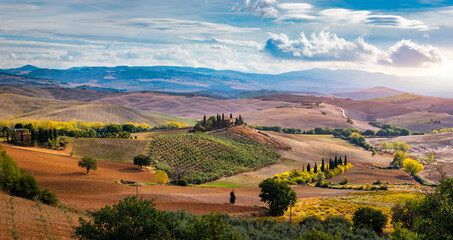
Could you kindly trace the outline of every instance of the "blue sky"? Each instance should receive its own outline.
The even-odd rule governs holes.
[[[277,73],[314,68],[353,69],[381,72],[398,75],[437,76],[450,77],[453,73],[453,1],[431,0],[392,1],[374,0],[320,0],[304,1],[264,0],[158,0],[131,0],[127,1],[111,0],[76,0],[70,1],[46,0],[1,0],[0,5],[0,68],[18,67],[27,64],[50,68],[67,68],[75,66],[164,65],[203,67],[263,73]]]

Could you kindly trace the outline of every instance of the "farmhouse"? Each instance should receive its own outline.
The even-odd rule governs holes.
[[[26,141],[31,140],[31,134],[29,130],[30,129],[22,128],[12,128],[14,129],[10,129],[11,133],[15,135],[17,140],[20,142],[22,142]]]

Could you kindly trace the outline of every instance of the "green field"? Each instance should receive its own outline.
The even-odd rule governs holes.
[[[150,143],[149,153],[154,161],[156,168],[166,170],[173,178],[182,177],[186,179],[190,182],[199,184],[205,182],[214,180],[224,176],[230,176],[242,172],[253,170],[276,163],[280,155],[270,147],[250,138],[233,134],[229,130],[212,134],[194,134],[162,135],[153,137]]]

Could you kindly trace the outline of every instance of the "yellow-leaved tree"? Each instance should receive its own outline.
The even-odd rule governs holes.
[[[161,184],[166,184],[168,181],[168,176],[166,172],[161,170],[157,170],[159,171],[156,171],[154,176],[156,183]]]
[[[407,172],[412,176],[414,176],[420,172],[424,169],[424,166],[420,163],[417,161],[410,158],[406,158],[403,163],[403,167],[406,172]]]

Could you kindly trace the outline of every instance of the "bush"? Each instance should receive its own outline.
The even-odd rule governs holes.
[[[349,182],[349,178],[348,177],[344,177],[344,179],[338,184],[343,185],[347,185]]]
[[[42,202],[46,204],[52,205],[56,205],[58,202],[58,200],[55,193],[52,192],[47,189],[44,189],[39,195],[39,200]]]
[[[263,202],[269,203],[270,213],[273,216],[279,216],[283,215],[290,205],[294,205],[296,203],[297,199],[296,193],[289,187],[287,183],[283,182],[276,181],[275,179],[269,178],[260,183],[259,186],[261,188],[261,192],[259,196]]]
[[[182,186],[188,186],[188,181],[185,179],[180,179],[177,181],[177,185]]]
[[[168,176],[166,172],[161,170],[159,170],[155,172],[155,177],[154,175],[155,181],[159,184],[164,184],[168,183]]]
[[[367,228],[374,230],[378,234],[382,233],[384,227],[386,226],[388,219],[387,215],[383,214],[382,211],[368,207],[362,207],[364,208],[360,208],[354,212],[352,220],[354,229]]]

